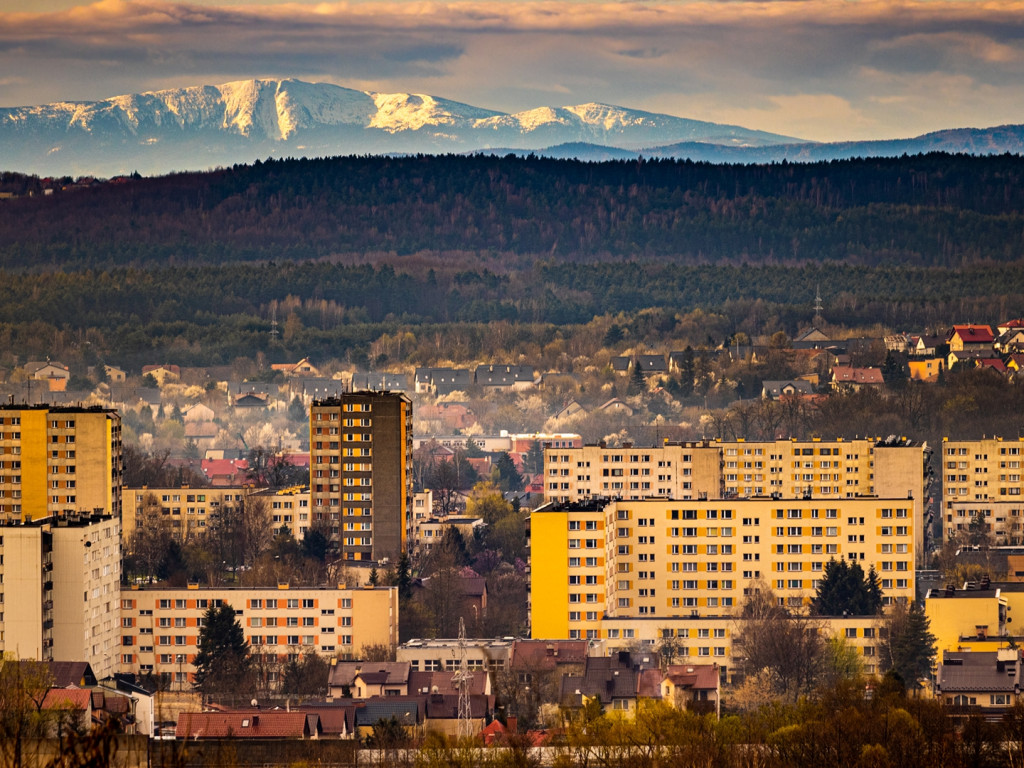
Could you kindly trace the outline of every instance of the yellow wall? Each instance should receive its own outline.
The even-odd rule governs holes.
[[[48,467],[47,450],[47,426],[48,410],[24,410],[21,412],[22,518],[27,516],[34,520],[46,517],[48,508],[47,471]]]
[[[531,593],[533,638],[568,638],[568,527],[569,515],[557,512],[534,512],[531,517]]]
[[[931,597],[926,600],[925,610],[930,622],[930,630],[936,638],[936,649],[939,656],[944,651],[956,651],[964,649],[964,644],[960,639],[977,635],[977,626],[987,626],[989,635],[997,635],[999,631],[999,599],[994,594],[990,596],[950,597]],[[974,650],[980,650],[978,641],[969,641]]]

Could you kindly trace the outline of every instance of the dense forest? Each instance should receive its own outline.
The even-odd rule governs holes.
[[[707,334],[679,338],[694,345],[721,344],[737,334],[795,333],[809,321],[816,290],[823,296],[828,321],[836,327],[942,328],[955,319],[992,322],[1023,311],[1024,158],[935,155],[822,163],[734,166],[663,160],[596,163],[508,157],[376,157],[270,161],[216,171],[73,186],[10,173],[0,174],[0,207],[0,351],[19,349],[23,355],[68,355],[64,347],[88,343],[99,357],[131,366],[159,355],[183,364],[209,365],[260,353],[275,363],[301,354],[365,362],[373,341],[411,329],[422,338],[462,338],[457,350],[439,341],[434,359],[472,360],[503,351],[484,343],[489,323],[504,322],[516,327],[515,337],[543,347],[563,329],[602,317],[623,318],[629,341],[655,344],[676,334],[680,314],[699,309],[718,317]],[[275,318],[285,330],[280,338],[269,333]],[[413,362],[433,363],[425,353]]]

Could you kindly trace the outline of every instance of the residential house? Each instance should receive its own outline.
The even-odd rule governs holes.
[[[609,400],[599,406],[596,410],[600,411],[616,413],[628,416],[632,416],[635,412],[632,407],[617,397]]]
[[[310,362],[308,358],[303,358],[296,363],[274,364],[270,365],[272,370],[281,372],[288,377],[318,377],[321,375],[318,369]]]
[[[414,670],[409,672],[409,690],[411,694],[418,695],[440,694],[445,695],[458,695],[459,691],[458,674],[458,669],[447,669],[442,671],[434,670]],[[471,695],[488,696],[492,694],[492,683],[488,669],[469,670],[470,677],[467,682],[468,691]]]
[[[614,372],[623,375],[627,374],[631,368],[633,361],[629,356],[616,356],[611,358],[611,365]]]
[[[629,651],[621,651],[605,657],[586,657],[583,675],[563,675],[559,700],[562,707],[570,709],[583,708],[588,701],[599,701],[604,711],[634,711],[640,693],[642,673],[646,670],[658,670],[658,658],[656,654],[634,654]]]
[[[373,733],[373,727],[380,721],[395,718],[409,737],[420,736],[424,729],[425,715],[425,702],[423,697],[403,697],[387,696],[367,700],[365,705],[356,709],[356,730],[358,737],[363,738]]]
[[[1010,708],[1018,699],[1021,691],[1021,664],[1020,651],[1016,648],[1007,648],[994,651],[944,652],[941,663],[936,670],[935,693],[946,705],[954,707],[975,707],[985,710]]]
[[[1024,329],[1024,318],[1018,318],[1001,322],[997,327],[996,331],[997,335],[1001,335],[1011,330],[1018,329]]]
[[[425,696],[424,708],[425,714],[424,729],[455,737],[460,735],[460,721],[459,717],[460,695],[456,692],[451,694],[432,693]],[[469,706],[469,716],[471,733],[479,733],[492,717],[494,705],[494,697],[472,693],[468,696]]]
[[[127,377],[126,371],[118,367],[109,365],[104,365],[103,368],[108,381],[118,383],[123,383]]]
[[[832,341],[829,337],[817,328],[813,327],[799,334],[792,340],[791,345],[793,349],[823,349],[830,345]]]
[[[905,334],[900,333],[898,334],[887,335],[882,338],[887,351],[891,351],[903,353],[908,351],[909,347],[909,337]]]
[[[159,365],[146,365],[142,367],[141,374],[144,377],[151,374],[161,387],[168,381],[176,381],[180,380],[180,367],[176,365],[164,364]]]
[[[466,369],[442,368],[417,368],[414,373],[414,389],[416,393],[428,393],[440,397],[446,396],[456,391],[464,392],[468,390],[472,383],[470,371]]]
[[[213,409],[202,403],[196,403],[186,407],[182,412],[184,422],[187,424],[191,422],[208,422],[213,421],[216,415]]]
[[[994,344],[994,348],[1003,353],[1014,352],[1024,350],[1024,328],[1017,327],[1009,329],[999,335]]]
[[[774,381],[766,380],[762,382],[762,389],[761,398],[766,399],[777,400],[784,396],[791,396],[814,395],[814,388],[810,381],[802,380],[782,380]]]
[[[668,666],[661,682],[661,698],[676,708],[691,709],[712,706],[716,713],[720,713],[720,692],[721,670],[717,664],[674,664]]]
[[[663,374],[668,372],[668,368],[664,355],[638,355],[635,360],[634,364],[640,368],[646,374]]]
[[[941,349],[945,347],[946,343],[944,338],[939,336],[932,336],[922,335],[911,337],[908,347],[908,351],[911,356],[924,357],[930,357],[939,354]]]
[[[535,385],[535,370],[533,366],[525,365],[480,365],[475,369],[474,380],[477,386],[494,389],[525,389]]]
[[[945,369],[945,362],[943,358],[936,357],[930,358],[912,359],[908,360],[909,378],[916,381],[933,382],[938,380],[940,372]]]
[[[410,665],[407,661],[389,662],[337,661],[330,669],[328,680],[328,695],[335,698],[345,698],[364,699],[380,695],[395,696],[408,694]]]
[[[958,351],[978,350],[992,347],[995,337],[989,325],[954,325],[945,337],[951,352]]]
[[[318,714],[301,710],[295,711],[267,710],[254,709],[252,710],[200,712],[184,712],[179,717],[175,731],[175,738],[181,740],[232,739],[318,739],[322,731]]]
[[[977,367],[980,360],[1002,359],[998,352],[991,348],[973,348],[963,350],[951,350],[947,357],[947,369],[951,370],[955,366],[960,365],[969,368]]]
[[[578,414],[587,415],[587,409],[574,399],[568,402],[561,408],[553,414],[552,418],[557,420],[570,418]]]
[[[69,367],[59,362],[47,360],[43,362],[37,361],[32,361],[28,362],[24,365],[24,369],[30,378],[36,380],[61,379],[66,380],[71,376]]]
[[[848,366],[835,366],[832,370],[832,386],[836,391],[847,390],[856,391],[864,387],[881,387],[884,383],[880,369],[871,367],[863,368]]]
[[[357,372],[352,375],[351,384],[353,391],[387,391],[404,392],[408,390],[408,375],[399,373],[373,372]]]

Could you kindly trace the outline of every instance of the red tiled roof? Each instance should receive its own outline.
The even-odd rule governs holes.
[[[666,677],[677,687],[700,690],[716,690],[719,686],[719,672],[716,665],[670,665],[667,670]]]
[[[835,366],[832,371],[833,375],[833,381],[841,383],[874,384],[882,384],[883,380],[880,369],[874,368],[856,368],[844,366]]]
[[[990,368],[997,371],[1002,372],[1006,372],[1006,366],[1001,359],[995,358],[978,358],[977,363],[978,367]]]
[[[67,708],[86,711],[90,708],[92,698],[90,690],[78,688],[52,688],[47,691],[42,704],[44,709]]]
[[[965,343],[990,343],[994,341],[994,336],[991,328],[987,325],[954,325],[952,330],[949,335],[948,339],[958,336]]]
[[[230,736],[236,738],[301,738],[313,735],[313,730],[320,731],[319,718],[314,712],[248,711],[190,713],[182,713],[177,721],[175,736],[179,739],[225,738]]]

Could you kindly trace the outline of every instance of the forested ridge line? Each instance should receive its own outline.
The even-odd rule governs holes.
[[[727,263],[795,264],[842,260],[863,265],[961,266],[981,260],[1010,263],[1024,253],[1024,159],[1016,156],[979,157],[931,154],[911,157],[865,159],[804,164],[720,165],[671,160],[620,161],[597,163],[539,158],[470,156],[362,157],[268,161],[209,172],[121,180],[86,189],[0,201],[0,267],[16,270],[68,270],[264,261],[296,261],[362,254],[462,253],[468,264],[491,257],[546,257],[556,261],[659,260],[688,265]],[[5,173],[0,185],[23,194],[39,180]]]

